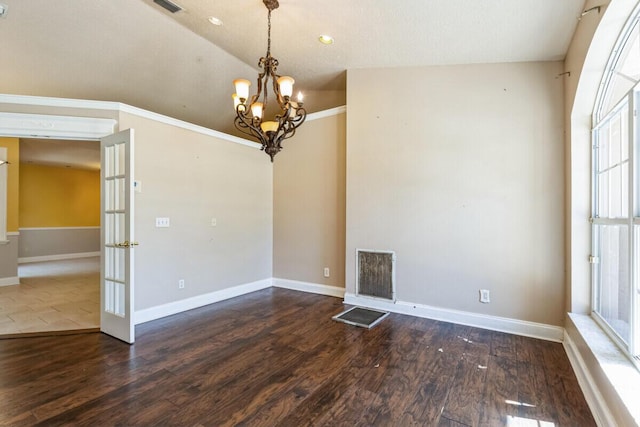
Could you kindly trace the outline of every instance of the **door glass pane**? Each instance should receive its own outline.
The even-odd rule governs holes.
[[[598,236],[598,252],[600,261],[596,279],[596,293],[595,310],[628,345],[630,336],[631,308],[631,295],[629,261],[629,240],[628,227],[624,225],[596,225]]]

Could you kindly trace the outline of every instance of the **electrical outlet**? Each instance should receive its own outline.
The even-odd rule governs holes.
[[[323,273],[326,278],[330,277],[330,271],[329,267],[325,267]]]
[[[182,279],[178,281],[178,288],[180,289],[184,289],[185,287],[185,281],[186,280]]]
[[[478,292],[480,292],[480,302],[485,303],[489,303],[490,301],[490,291],[488,290],[482,289]]]

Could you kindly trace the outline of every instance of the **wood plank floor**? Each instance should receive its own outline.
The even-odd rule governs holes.
[[[340,299],[280,289],[268,289],[141,325],[136,330],[137,341],[132,347],[100,333],[92,334],[0,340],[0,425],[85,426],[343,426],[595,426],[561,344],[424,319],[392,314],[370,331],[332,321],[330,317],[344,309]]]

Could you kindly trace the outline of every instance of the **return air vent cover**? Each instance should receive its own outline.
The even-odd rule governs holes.
[[[170,12],[173,13],[183,10],[184,9],[180,6],[168,0],[153,0],[154,2]]]
[[[395,301],[395,253],[392,251],[385,251],[357,249],[356,266],[357,281],[356,295],[361,296],[375,298],[390,301]]]
[[[382,321],[386,317],[390,314],[388,312],[359,307],[354,307],[332,317],[333,320],[356,326],[362,327],[370,329]]]

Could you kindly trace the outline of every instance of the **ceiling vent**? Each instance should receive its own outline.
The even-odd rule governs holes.
[[[170,12],[173,13],[183,10],[184,9],[180,6],[168,0],[153,0],[154,2]]]

